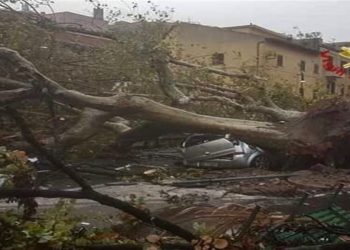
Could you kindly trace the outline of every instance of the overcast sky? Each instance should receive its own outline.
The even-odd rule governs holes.
[[[224,27],[242,25],[252,23],[278,32],[290,34],[297,33],[293,27],[297,26],[303,33],[307,32],[318,31],[322,33],[325,42],[330,42],[333,38],[337,41],[350,41],[350,0],[277,0],[173,0],[152,0],[161,8],[172,7],[176,10],[172,20],[189,21],[206,25]],[[54,8],[56,12],[61,11],[70,11],[84,14],[91,15],[92,11],[92,6],[85,0],[55,0]],[[101,4],[105,3],[110,7],[118,7],[124,9],[131,5],[132,1],[126,0],[100,0]],[[146,0],[135,0],[142,6],[146,6]]]

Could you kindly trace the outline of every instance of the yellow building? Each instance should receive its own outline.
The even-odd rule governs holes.
[[[270,84],[277,83],[290,86],[293,91],[309,99],[322,93],[350,95],[350,89],[349,70],[342,76],[324,69],[320,52],[328,49],[332,58],[332,63],[339,67],[348,61],[338,55],[341,46],[350,46],[350,43],[323,44],[321,39],[294,39],[288,36],[252,24],[248,25],[222,28],[186,23],[179,23],[173,31],[174,37],[182,48],[182,53],[177,57],[184,60],[195,63],[203,63],[230,72],[244,71],[268,78]],[[140,23],[132,23],[120,22],[108,27],[108,23],[103,20],[103,10],[98,8],[94,10],[94,17],[88,17],[73,13],[64,12],[46,16],[64,27],[73,25],[87,31],[119,30],[131,30],[131,27],[141,28]],[[60,40],[70,40],[81,43],[86,43],[90,46],[97,46],[103,42],[96,41],[93,36],[81,35],[75,32],[66,32],[56,37]]]
[[[326,49],[330,51],[335,65],[343,64],[346,60],[340,58],[338,54],[339,47],[326,44],[322,44],[322,40],[317,38],[313,39],[294,39],[290,37],[252,24],[243,26],[230,27],[224,28],[205,26],[196,24],[180,23],[175,30],[175,38],[182,48],[181,59],[197,63],[203,63],[231,72],[243,70],[259,75],[264,75],[268,77],[270,83],[276,83],[287,84],[292,87],[293,91],[300,94],[309,99],[322,92],[327,92],[330,94],[350,94],[350,87],[349,72],[342,76],[341,75],[326,71],[323,67],[320,52]]]

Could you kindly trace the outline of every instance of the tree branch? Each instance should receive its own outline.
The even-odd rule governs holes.
[[[59,147],[63,150],[70,147],[87,140],[99,132],[104,123],[109,119],[113,117],[113,115],[102,111],[86,108],[81,114],[79,121],[73,126],[62,134],[58,136]],[[54,138],[48,138],[43,142],[50,147],[54,145]]]
[[[40,195],[40,197],[53,198],[58,196],[58,194],[68,196],[68,198],[84,199],[88,199],[96,201],[103,205],[105,205],[119,209],[127,213],[132,215],[145,223],[156,226],[164,230],[166,230],[188,241],[190,241],[196,238],[192,233],[172,223],[160,218],[154,217],[148,213],[131,205],[128,203],[118,199],[94,191],[90,185],[73,170],[65,166],[62,162],[52,155],[44,148],[40,144],[35,138],[24,120],[16,110],[8,107],[6,109],[8,115],[13,118],[21,130],[23,137],[41,154],[46,157],[46,158],[52,165],[66,174],[83,189],[80,191],[71,193],[66,191],[60,191],[59,193],[45,192],[47,190],[16,190],[12,193],[3,189],[0,189],[0,195],[3,190],[8,196],[12,194],[16,197],[20,197],[20,195],[28,197],[36,197],[36,195]]]
[[[20,189],[0,189],[0,198],[16,197],[21,198],[35,197],[52,198],[59,198],[82,199],[87,199],[95,201],[101,204],[116,208],[122,211],[132,215],[143,222],[151,225],[156,226],[162,229],[170,232],[188,241],[190,241],[197,238],[193,234],[189,232],[174,224],[160,218],[151,216],[150,214],[140,209],[134,207],[128,203],[112,197],[97,192],[93,190],[72,191],[56,190]]]
[[[175,127],[184,131],[189,131],[216,133],[229,133],[246,142],[258,146],[279,149],[287,147],[288,137],[285,132],[282,132],[279,127],[272,123],[244,120],[223,118],[201,115],[161,104],[144,97],[134,96],[123,94],[107,97],[100,97],[88,95],[76,91],[68,90],[42,74],[29,62],[23,58],[16,52],[3,48],[0,51],[0,66],[4,67],[10,75],[27,79],[30,79],[30,83],[39,88],[44,92],[57,101],[80,108],[85,108],[87,107],[111,113],[117,116],[137,118],[161,123],[166,126]]]
[[[7,114],[14,120],[19,127],[21,131],[22,135],[26,141],[32,145],[37,151],[48,159],[54,166],[55,167],[60,170],[66,174],[84,190],[92,190],[91,186],[72,169],[67,167],[61,162],[49,153],[35,138],[25,121],[15,109],[8,107],[5,108]]]
[[[154,58],[153,61],[153,65],[158,75],[159,81],[159,85],[163,91],[165,95],[166,95],[171,98],[171,100],[177,104],[184,105],[182,104],[187,104],[190,100],[189,98],[176,87],[176,83],[173,77],[173,75],[169,67],[168,62],[166,58]]]
[[[2,77],[0,77],[0,86],[11,88],[31,88],[32,86],[31,84],[25,83],[21,81],[18,81]]]
[[[222,96],[231,99],[235,99],[238,97],[237,93],[230,92],[218,90],[211,87],[208,87],[204,85],[200,84],[196,85],[183,83],[177,83],[178,86],[181,87],[194,90],[199,90],[203,92],[219,96]]]
[[[284,110],[278,107],[276,108],[266,106],[258,104],[254,99],[237,91],[230,89],[225,88],[217,86],[215,89],[212,85],[206,86],[206,84],[200,85],[195,85],[189,84],[179,83],[176,85],[186,88],[194,90],[198,90],[202,92],[211,94],[215,96],[203,97],[205,96],[197,96],[190,99],[200,101],[215,101],[220,103],[238,108],[242,110],[264,114],[270,116],[275,121],[292,121],[300,118],[306,113],[297,111],[289,110]],[[238,99],[242,99],[248,103],[246,104],[241,104],[236,101]]]
[[[165,126],[162,124],[151,122],[147,122],[145,123],[140,125],[125,132],[118,135],[117,134],[116,140],[113,146],[119,151],[125,151],[129,149],[132,144],[139,141],[143,141],[159,137],[159,136],[173,132],[173,133],[182,131],[177,129],[179,128],[169,126]]]
[[[203,67],[203,66],[190,63],[174,59],[170,59],[169,62],[176,65],[183,66],[187,67],[192,68],[202,69],[207,71],[210,73],[212,73],[225,76],[230,77],[245,79],[261,80],[265,80],[265,79],[254,75],[250,75],[245,73],[234,73],[228,72],[221,70],[213,68],[207,67]]]
[[[231,93],[235,95],[235,96],[243,101],[248,104],[256,103],[256,100],[252,97],[248,95],[243,92],[236,89],[220,86],[216,84],[206,83],[195,81],[195,82],[197,85],[206,86],[216,90],[218,90],[224,93]]]
[[[51,190],[29,189],[5,189],[1,188],[0,191],[0,198],[2,199],[11,197],[24,198],[38,197],[47,198],[58,198],[77,199],[89,199],[87,192],[79,191],[75,191],[55,190]]]
[[[9,104],[13,102],[17,102],[22,100],[32,98],[36,96],[36,95],[35,91],[31,88],[19,88],[17,89],[9,90],[5,90],[0,92],[0,105],[2,105]]]
[[[58,136],[58,142],[59,150],[64,150],[73,146],[81,143],[95,136],[100,132],[103,127],[112,131],[117,135],[123,133],[124,133],[131,128],[123,123],[125,120],[117,122],[108,122],[114,115],[106,112],[88,108],[85,108],[81,114],[78,122],[73,126],[63,133]],[[51,137],[43,141],[47,146],[51,147],[56,144],[54,138]]]

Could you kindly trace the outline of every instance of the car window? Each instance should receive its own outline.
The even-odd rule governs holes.
[[[182,147],[189,147],[201,144],[207,142],[219,139],[224,137],[221,135],[191,135],[193,136],[189,136],[182,144]]]

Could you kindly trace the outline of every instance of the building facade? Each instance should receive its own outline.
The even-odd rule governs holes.
[[[341,76],[325,69],[320,53],[325,50],[329,50],[333,58],[333,63],[340,66],[348,61],[338,55],[339,50],[339,46],[332,46],[328,44],[322,44],[322,40],[317,38],[313,39],[295,39],[255,25],[250,25],[222,28],[185,23],[181,23],[177,27],[174,33],[175,38],[182,48],[181,59],[202,63],[228,71],[239,71],[244,70],[259,75],[267,76],[271,84],[278,83],[288,85],[296,93],[301,95],[307,99],[311,99],[322,93],[345,95],[350,95],[350,88],[349,71]]]
[[[319,55],[324,51],[329,51],[332,63],[337,68],[350,61],[338,56],[341,46],[350,46],[350,42],[344,43],[324,44],[320,38],[310,39],[294,39],[290,37],[253,24],[247,25],[222,28],[180,22],[172,32],[173,36],[181,47],[181,53],[176,56],[180,59],[195,63],[202,63],[228,72],[243,71],[268,78],[268,84],[281,84],[289,87],[294,93],[299,94],[308,100],[323,94],[330,94],[350,96],[350,70],[346,70],[342,75],[326,68],[323,58]],[[64,27],[76,28],[88,31],[100,32],[108,30],[114,31],[103,18],[103,10],[95,7],[93,17],[67,12],[44,15]],[[95,37],[74,32],[65,32],[58,35],[58,39],[75,43],[86,43],[90,46],[99,46],[107,42]],[[135,23],[123,23],[123,27],[131,28],[140,26]]]

